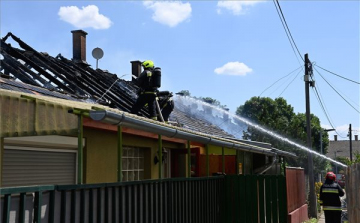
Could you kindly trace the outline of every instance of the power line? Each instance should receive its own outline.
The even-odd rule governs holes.
[[[281,16],[278,8],[275,1],[277,0],[274,0],[274,4],[278,14],[281,22],[286,34],[291,46],[297,60],[300,65],[301,65],[301,64],[295,51],[292,41],[290,39],[289,35],[287,31],[284,23]],[[300,57],[302,60],[304,59],[300,56]]]
[[[292,43],[294,45],[301,59],[304,61],[304,60],[294,40],[291,33],[286,21],[285,17],[283,13],[280,5],[278,1],[279,0],[274,0],[274,3],[278,13],[281,20],[286,33],[287,33],[288,38],[291,44]],[[296,54],[294,49],[292,45],[292,47],[293,49],[295,54]],[[279,11],[280,10],[281,15],[280,17]],[[291,39],[291,41],[289,37],[289,36],[290,34]],[[277,3],[277,7],[276,5]],[[285,22],[285,26],[284,24]],[[288,34],[289,32],[289,35]]]
[[[349,97],[345,94],[344,94],[343,93],[339,91],[339,93],[340,93],[344,95],[344,98],[345,97],[352,102],[352,104],[357,106],[358,108],[359,106],[359,104],[353,100],[353,99]],[[320,89],[319,88],[319,90],[320,90]]]
[[[321,104],[321,101],[325,101],[324,100],[321,93],[320,89],[320,85],[316,85],[315,87],[317,92],[319,96],[320,102]],[[323,103],[324,107],[326,113],[329,113],[325,103]],[[327,120],[331,123],[333,123],[333,121],[330,116],[329,114],[329,120]],[[315,82],[315,79],[312,77],[311,77],[314,82]]]
[[[330,71],[317,65],[314,66],[316,66],[323,70],[328,72],[334,75],[349,81],[352,82],[357,83],[355,84],[360,84],[360,82],[357,82],[353,80],[347,78],[337,74]]]
[[[267,90],[277,83],[281,80],[285,78],[299,69],[303,67],[301,66],[296,69],[292,71],[288,74],[284,76],[277,80],[272,84],[264,90],[263,90],[259,96],[259,97]]]
[[[300,70],[297,74],[292,80],[285,88],[280,94],[278,97],[280,97],[285,90],[291,85],[289,84],[292,84],[296,78],[297,76],[298,78],[298,74],[299,75],[301,71]]]
[[[318,92],[316,87],[314,87],[313,90],[315,93],[317,99],[327,119],[330,124],[330,125],[341,138],[347,138],[338,133],[331,120],[330,119],[330,118],[327,112],[326,111],[326,107],[324,103],[322,103],[321,98]]]
[[[333,90],[346,102],[355,110],[359,113],[360,113],[360,111],[357,109],[346,100],[333,86],[326,80],[316,68],[314,68],[317,72]]]

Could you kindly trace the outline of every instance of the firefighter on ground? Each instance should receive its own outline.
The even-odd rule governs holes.
[[[137,79],[137,85],[140,87],[140,91],[138,92],[138,96],[137,100],[133,106],[131,110],[131,114],[136,114],[143,108],[146,103],[147,105],[149,114],[151,119],[156,120],[157,120],[156,108],[156,104],[155,104],[157,88],[152,83],[152,78],[154,70],[154,65],[153,61],[149,60],[147,60],[141,63],[144,70],[139,76]]]
[[[328,223],[341,223],[341,215],[342,211],[340,197],[344,196],[344,192],[340,185],[335,181],[336,179],[336,175],[332,172],[328,172],[326,175],[326,179],[324,184],[321,186],[320,191],[320,204],[321,206],[322,204],[325,215],[325,222]]]

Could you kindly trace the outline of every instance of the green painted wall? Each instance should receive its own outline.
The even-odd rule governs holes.
[[[84,151],[84,183],[92,183],[117,182],[117,134],[116,132],[100,130],[89,128],[84,128],[84,137],[86,141],[86,145]],[[145,148],[145,156],[144,165],[145,169],[144,174],[144,179],[158,179],[158,164],[154,165],[154,158],[158,150],[158,139],[153,139],[127,134],[123,134],[123,145],[124,147],[128,146]],[[170,149],[185,148],[185,144],[174,143],[166,141],[163,141],[163,147]]]

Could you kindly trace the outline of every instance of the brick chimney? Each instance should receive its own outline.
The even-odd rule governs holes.
[[[141,61],[137,60],[135,61],[130,61],[130,62],[132,65],[132,75],[137,76],[135,77],[139,77],[139,76],[141,73],[141,67],[142,69],[141,64],[142,64]],[[135,80],[136,79],[132,77],[132,81],[134,82]]]
[[[80,63],[88,65],[86,61],[86,37],[87,33],[85,31],[81,30],[74,30],[70,32],[73,34],[73,61],[77,63]]]
[[[337,135],[334,135],[334,141],[337,141]]]
[[[355,139],[355,141],[358,141],[358,135],[354,135]]]

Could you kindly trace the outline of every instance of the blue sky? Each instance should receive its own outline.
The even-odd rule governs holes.
[[[305,113],[305,90],[302,70],[293,71],[303,66],[302,60],[292,49],[274,5],[273,1],[184,1],[180,2],[150,1],[11,1],[0,1],[1,15],[0,19],[1,37],[11,32],[37,50],[55,56],[60,53],[67,58],[72,58],[72,41],[71,30],[81,29],[87,32],[87,62],[95,67],[97,62],[91,55],[92,48],[101,47],[105,55],[99,62],[99,67],[121,76],[131,72],[130,61],[152,59],[162,70],[162,89],[176,92],[188,89],[193,97],[212,97],[228,107],[231,112],[253,96],[264,96],[274,98],[282,96],[293,106],[295,112]],[[310,60],[319,66],[344,77],[359,82],[360,65],[359,51],[360,1],[280,1],[281,8],[296,44],[302,56],[308,52]],[[359,84],[344,80],[317,67],[314,73],[317,88],[332,124],[343,138],[347,136],[349,124],[353,125],[353,134],[359,134]],[[319,117],[324,128],[332,128],[317,100],[314,91],[310,90],[311,112]],[[353,108],[332,89],[321,77],[319,73],[351,104]],[[288,74],[291,74],[268,89],[270,85]],[[130,81],[130,74],[123,78]]]

